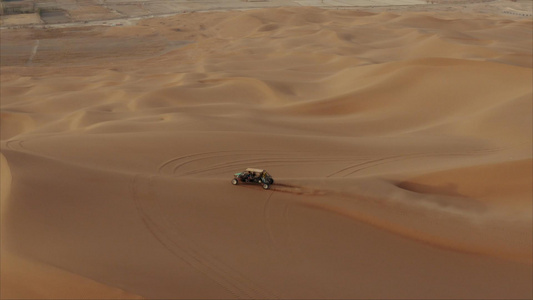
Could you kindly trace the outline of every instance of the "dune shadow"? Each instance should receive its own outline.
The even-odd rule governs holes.
[[[438,195],[458,197],[467,197],[462,194],[458,191],[458,185],[450,182],[438,185],[428,185],[412,182],[406,181],[398,184],[397,186],[402,189],[417,193]]]
[[[436,205],[441,208],[447,208],[458,209],[462,211],[476,211],[478,212],[485,211],[487,208],[485,204],[479,201],[461,193],[459,191],[458,185],[450,182],[438,185],[429,185],[406,181],[405,182],[401,182],[396,185],[400,189],[418,194],[420,197],[411,197],[410,199],[413,203],[424,204],[429,204]]]

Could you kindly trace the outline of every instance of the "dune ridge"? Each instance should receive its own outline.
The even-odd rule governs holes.
[[[2,31],[1,90],[2,210],[2,278],[2,297],[33,297],[204,298],[532,298],[532,110],[532,21],[495,16],[423,12],[379,12],[292,7],[240,11],[189,13],[165,18],[143,19],[132,25],[111,27],[21,28]],[[267,168],[277,182],[267,192],[256,186],[230,185],[232,175],[247,167]],[[90,286],[86,293],[61,294],[59,287],[70,282]],[[32,279],[35,289],[22,290],[15,282]],[[18,266],[26,266],[27,273],[17,273]],[[51,279],[60,284],[46,289]]]

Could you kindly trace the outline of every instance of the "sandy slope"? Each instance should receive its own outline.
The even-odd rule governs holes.
[[[2,30],[1,92],[2,176],[2,297],[66,297],[57,282],[80,284],[79,297],[211,298],[532,298],[532,29],[531,20],[446,14],[337,11],[306,8],[284,8],[229,12],[193,13],[168,18],[144,20],[133,26]],[[232,174],[246,167],[267,168],[277,181],[269,192],[257,186],[231,186]],[[32,282],[26,290],[16,283],[25,278]],[[29,272],[16,272],[24,264]],[[46,283],[53,277],[57,285]]]

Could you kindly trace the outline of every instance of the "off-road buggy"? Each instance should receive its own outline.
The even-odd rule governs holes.
[[[236,185],[242,183],[250,183],[261,184],[264,189],[269,189],[274,182],[274,180],[270,174],[266,170],[253,168],[248,168],[244,171],[239,173],[234,174],[234,177],[231,184]]]

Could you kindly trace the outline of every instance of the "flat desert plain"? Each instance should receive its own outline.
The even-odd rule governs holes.
[[[312,7],[281,7],[233,11],[191,12],[163,18],[146,18],[121,26],[41,26],[2,29],[1,92],[1,293],[3,299],[20,298],[298,299],[418,298],[459,299],[526,299],[532,296],[532,18],[453,11],[370,11],[362,9],[335,10]],[[268,191],[257,185],[231,185],[233,174],[250,167],[267,169],[276,181]]]

